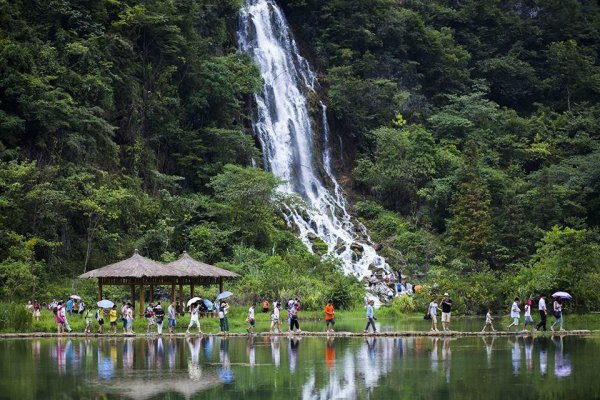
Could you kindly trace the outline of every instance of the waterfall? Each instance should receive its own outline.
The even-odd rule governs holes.
[[[353,219],[348,212],[343,190],[337,181],[332,169],[331,140],[326,107],[322,102],[313,102],[312,114],[308,98],[318,98],[316,75],[307,61],[300,54],[281,10],[273,0],[247,0],[246,6],[240,11],[238,37],[238,44],[241,51],[249,53],[259,67],[263,81],[263,92],[255,96],[257,108],[253,123],[253,129],[262,147],[265,167],[284,182],[278,190],[301,196],[308,206],[305,210],[286,205],[288,223],[296,228],[303,243],[313,252],[313,242],[319,238],[327,245],[329,254],[334,254],[342,260],[344,272],[361,277],[369,274],[369,267],[387,268],[385,260],[376,253],[363,226]],[[318,124],[322,135],[322,159],[316,155],[318,141],[312,124]],[[318,166],[321,162],[324,175]],[[326,188],[326,181],[331,189]]]

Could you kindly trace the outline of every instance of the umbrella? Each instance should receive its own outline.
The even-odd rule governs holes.
[[[206,299],[203,299],[203,301],[205,305],[207,308],[207,309],[211,310],[213,306],[213,304],[210,300]]]
[[[69,298],[76,300],[81,300],[81,297],[78,295],[73,294],[69,296],[71,297]]]
[[[97,303],[98,307],[103,308],[111,308],[115,305],[114,304],[112,301],[104,299],[105,300],[98,301]]]
[[[202,299],[199,297],[194,297],[188,301],[187,304],[188,307],[197,302],[201,301]]]
[[[228,291],[227,291],[220,293],[216,298],[216,300],[224,299],[233,295],[233,293]]]
[[[557,297],[563,299],[571,299],[572,297],[569,293],[562,291],[558,291],[553,294],[552,297],[556,298]]]

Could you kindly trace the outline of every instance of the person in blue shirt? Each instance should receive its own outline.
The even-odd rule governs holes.
[[[368,334],[369,326],[372,326],[374,334],[375,333],[377,332],[375,324],[374,307],[373,308],[374,302],[375,301],[371,299],[368,303],[366,309],[366,316],[368,321],[364,331],[364,332]]]
[[[66,310],[68,314],[72,314],[73,310],[73,303],[74,303],[73,299],[70,298],[66,303]]]

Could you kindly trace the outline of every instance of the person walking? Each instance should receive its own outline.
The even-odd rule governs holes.
[[[99,325],[97,332],[97,333],[102,334],[103,332],[104,319],[103,316],[103,310],[100,308],[98,308],[96,313],[95,316],[96,319]]]
[[[34,320],[39,321],[41,313],[41,306],[37,300],[34,300],[33,309],[33,316]]]
[[[545,331],[547,331],[547,310],[545,296],[544,294],[541,294],[540,297],[538,304],[538,308],[540,316],[540,322],[535,329],[540,330],[541,327]]]
[[[289,317],[289,331],[290,333],[294,332],[294,328],[295,326],[297,332],[301,332],[299,324],[298,315],[298,311],[299,307],[296,307],[296,303],[292,304],[288,311]]]
[[[133,306],[131,303],[127,303],[126,319],[127,323],[127,333],[129,334],[133,334],[135,333],[133,329],[134,311]]]
[[[450,323],[452,307],[453,303],[451,299],[450,300],[449,295],[448,293],[444,293],[444,297],[441,303],[442,309],[442,315],[441,319],[444,332],[445,331],[449,331],[449,323]]]
[[[486,316],[485,324],[481,332],[484,332],[488,326],[490,327],[493,332],[495,332],[492,322],[493,319],[491,315],[491,311],[489,308]]]
[[[188,327],[186,331],[186,335],[187,334],[191,333],[189,331],[192,326],[195,325],[198,327],[198,334],[202,334],[199,321],[199,306],[197,303],[193,303],[191,307],[190,318],[190,322]]]
[[[55,320],[57,324],[58,334],[60,335],[64,334],[64,317],[62,313],[62,309],[63,307],[62,302],[59,302],[57,306],[53,308],[53,312],[55,315]]]
[[[531,312],[532,300],[528,298],[525,305],[524,310],[524,319],[525,317],[524,324],[524,329],[522,330],[526,331],[528,325],[532,325],[532,333],[535,328],[533,327],[534,323],[534,322],[531,316]]]
[[[248,333],[253,333],[253,329],[254,329],[256,325],[255,316],[255,312],[256,302],[254,302],[248,310],[247,323],[248,321],[249,327],[246,329]]]
[[[110,327],[112,334],[116,334],[117,332],[117,314],[116,305],[113,305],[113,306],[109,312],[109,319]]]
[[[365,328],[364,333],[368,333],[369,327],[370,326],[371,326],[373,330],[373,334],[377,332],[376,328],[375,323],[376,318],[374,314],[374,299],[373,301],[372,299],[368,301],[368,304],[366,308],[366,312],[367,324]]]
[[[227,335],[229,330],[228,324],[228,320],[227,316],[229,307],[228,303],[226,301],[222,301],[220,305],[219,317],[220,319],[220,329],[222,334]]]
[[[176,324],[176,317],[177,313],[175,303],[174,301],[171,301],[167,311],[168,315],[168,323],[169,335],[171,335],[175,332]]]
[[[435,298],[432,298],[432,300],[429,305],[428,308],[427,313],[430,317],[431,321],[431,329],[429,330],[436,332],[440,332],[437,328],[437,316],[438,304]]]
[[[164,310],[162,307],[160,302],[158,302],[154,310],[154,314],[156,319],[156,323],[157,331],[158,335],[162,336],[163,323],[165,314]]]
[[[278,333],[281,333],[280,318],[280,306],[279,302],[275,301],[273,304],[274,306],[273,310],[271,313],[271,321],[270,332],[272,333],[274,332],[274,328],[277,327]]]
[[[514,326],[518,328],[520,315],[520,311],[521,311],[518,305],[519,299],[518,297],[515,297],[514,301],[511,307],[511,315],[510,315],[513,320],[513,321],[507,328],[507,330],[511,330],[509,329]]]
[[[326,332],[334,332],[335,319],[334,312],[334,307],[331,299],[329,301],[324,310],[325,316],[326,328]]]
[[[553,304],[553,316],[555,317],[555,321],[553,323],[550,328],[553,332],[554,331],[554,327],[557,323],[559,325],[559,329],[560,331],[564,331],[563,325],[562,308],[562,301],[560,298],[556,298]]]
[[[84,315],[85,323],[85,332],[86,336],[90,334],[91,334],[92,324],[92,313],[90,309],[87,309]]]
[[[124,302],[123,301],[121,308],[121,313],[122,323],[123,333],[125,334],[127,331],[127,320],[126,316],[127,312],[127,304]]]
[[[149,303],[145,310],[144,316],[147,320],[148,325],[147,329],[147,333],[149,333],[153,332],[154,328],[154,322],[155,324],[154,317],[154,308],[153,303]]]

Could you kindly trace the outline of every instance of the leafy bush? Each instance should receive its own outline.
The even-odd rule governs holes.
[[[2,304],[0,307],[0,331],[7,330],[21,332],[28,331],[32,322],[32,314],[21,304]]]

